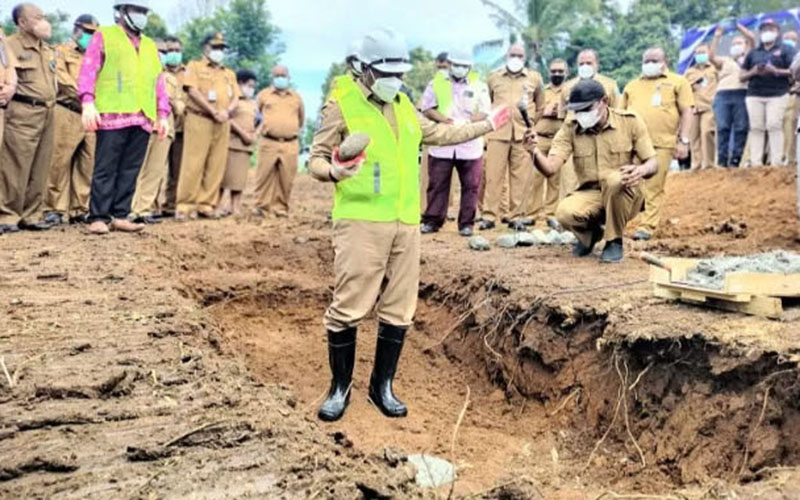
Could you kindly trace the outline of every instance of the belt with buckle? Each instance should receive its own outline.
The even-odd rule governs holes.
[[[12,96],[12,100],[26,104],[34,106],[43,107],[50,107],[46,101],[35,98],[28,96],[19,94],[15,94]]]
[[[271,140],[279,142],[293,142],[297,140],[298,136],[295,136],[291,138],[283,138],[274,136],[270,134],[264,134],[264,137],[270,140]]]
[[[82,109],[81,106],[73,102],[67,101],[57,101],[56,105],[57,104],[73,112],[80,114],[82,113]]]

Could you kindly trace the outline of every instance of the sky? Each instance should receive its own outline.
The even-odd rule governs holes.
[[[266,0],[275,24],[281,28],[281,38],[286,50],[281,56],[281,62],[289,68],[293,84],[303,98],[309,115],[314,116],[321,103],[321,87],[330,64],[343,59],[348,43],[374,28],[391,27],[404,34],[410,47],[421,45],[435,53],[457,47],[468,49],[482,41],[499,38],[502,34],[488,17],[489,10],[478,0]],[[93,13],[103,24],[111,22],[113,1],[105,0],[32,0],[47,12],[59,9],[69,13],[74,17],[83,13]],[[150,0],[151,7],[166,21],[171,29],[177,29],[187,4],[193,4],[192,0]],[[7,17],[12,3],[2,1],[3,17]],[[514,0],[498,0],[501,5],[512,6]]]

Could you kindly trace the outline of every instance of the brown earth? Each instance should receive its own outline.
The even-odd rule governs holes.
[[[675,498],[800,498],[800,379],[795,367],[800,356],[800,315],[794,309],[780,322],[668,303],[651,297],[646,265],[629,258],[622,266],[600,266],[597,261],[572,259],[567,248],[471,252],[451,228],[424,240],[420,312],[401,361],[396,390],[411,408],[408,419],[386,420],[366,402],[365,391],[374,349],[374,318],[361,327],[353,401],[344,420],[333,424],[318,424],[313,413],[329,382],[321,314],[330,298],[332,253],[326,219],[331,188],[301,176],[296,186],[295,214],[288,220],[228,220],[154,226],[143,235],[92,238],[76,227],[0,238],[0,352],[13,384],[0,372],[0,498],[226,497],[313,498],[448,497],[448,489],[424,492],[415,487],[403,454],[426,452],[452,460],[460,467],[455,495],[467,498]],[[671,175],[664,227],[656,241],[628,247],[678,255],[740,253],[798,246],[793,173],[782,168],[728,172],[716,171]],[[462,423],[455,425],[468,399]]]

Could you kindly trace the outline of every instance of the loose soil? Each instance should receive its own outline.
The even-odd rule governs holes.
[[[800,498],[800,315],[794,307],[781,322],[669,303],[651,296],[647,265],[630,258],[621,266],[601,266],[595,259],[572,259],[567,248],[524,248],[471,252],[452,227],[424,239],[420,309],[401,361],[395,390],[410,405],[408,419],[385,419],[365,400],[377,324],[369,317],[360,328],[353,400],[343,421],[323,425],[313,416],[329,380],[322,314],[330,299],[332,256],[329,222],[330,187],[300,176],[291,219],[250,219],[160,224],[141,234],[93,238],[77,227],[0,238],[0,352],[10,376],[0,375],[0,496],[11,498],[176,498],[191,495],[198,498],[446,498],[450,490],[422,491],[413,484],[413,469],[403,461],[406,453],[430,453],[452,461],[460,468],[454,496],[465,498],[614,498],[621,494],[668,498]],[[664,227],[656,240],[627,247],[667,255],[731,255],[798,247],[793,172],[782,169],[725,171],[670,175]],[[503,231],[487,235],[493,242]]]

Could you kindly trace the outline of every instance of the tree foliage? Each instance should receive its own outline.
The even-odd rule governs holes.
[[[159,15],[152,11],[148,15],[148,21],[143,33],[147,36],[154,39],[163,39],[169,35],[170,33],[166,23]]]

